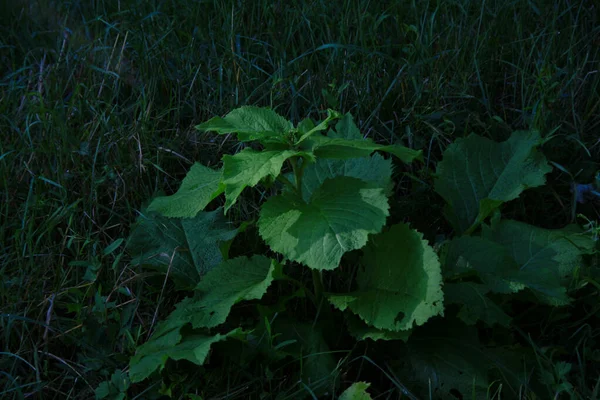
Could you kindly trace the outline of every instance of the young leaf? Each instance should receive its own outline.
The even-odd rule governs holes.
[[[383,151],[394,155],[404,162],[409,163],[422,157],[422,152],[399,145],[380,145],[369,139],[355,140],[351,140],[335,137],[328,137],[320,135],[316,135],[310,139],[312,147],[315,157],[340,159],[366,157],[375,151]]]
[[[405,224],[398,224],[371,239],[364,252],[363,262],[364,268],[360,269],[357,276],[358,288],[356,292],[339,296],[333,295],[329,297],[330,302],[342,311],[348,308],[368,324],[380,329],[395,331],[412,329],[413,324],[422,325],[430,318],[443,312],[443,293],[441,287],[442,279],[439,261],[434,251],[417,231],[411,229]]]
[[[446,283],[444,286],[445,301],[447,305],[452,304],[457,304],[461,306],[457,316],[467,325],[474,325],[479,319],[491,326],[498,324],[505,327],[509,326],[511,319],[500,307],[486,295],[490,290],[487,286],[471,282],[459,282],[457,283]]]
[[[551,171],[550,166],[543,155],[536,148],[543,142],[538,132],[518,131],[512,134],[508,141],[498,143],[473,134],[464,139],[457,140],[445,150],[442,161],[438,163],[435,190],[448,202],[447,213],[448,219],[460,233],[473,229],[503,203],[517,198],[521,192],[528,188],[540,186],[545,183],[545,174]]]
[[[363,137],[359,129],[354,122],[351,114],[347,112],[340,120],[336,125],[335,130],[330,130],[327,135],[332,138],[339,138],[351,140],[362,140]]]
[[[179,360],[187,360],[197,365],[203,365],[208,355],[211,345],[217,342],[225,340],[230,337],[240,336],[241,330],[239,328],[223,335],[219,334],[212,336],[199,334],[183,337],[178,330],[174,330],[159,338],[150,341],[140,346],[130,361],[130,369],[129,373],[131,381],[135,383],[142,381],[151,375],[154,371],[163,369],[168,359]]]
[[[295,144],[298,145],[306,139],[316,133],[327,129],[328,125],[331,121],[340,117],[339,113],[330,109],[327,112],[327,118],[316,126],[313,127],[309,130],[301,135],[301,137],[297,140]]]
[[[315,190],[319,188],[325,180],[341,176],[357,178],[369,183],[374,187],[379,187],[385,189],[387,194],[390,190],[392,185],[391,179],[392,171],[392,163],[390,159],[384,159],[380,154],[374,154],[370,157],[366,157],[341,160],[323,159],[319,159],[305,168],[302,183],[302,194],[305,201],[309,200]]]
[[[221,183],[222,175],[222,170],[214,170],[196,162],[191,168],[186,176],[183,180],[181,186],[177,192],[170,196],[166,196],[155,198],[148,207],[148,211],[152,211],[157,212],[167,217],[180,218],[192,218],[200,211],[204,210],[207,205],[224,191],[224,187]]]
[[[225,208],[226,212],[236,202],[238,197],[247,186],[251,187],[257,185],[260,180],[270,176],[274,179],[279,175],[284,162],[289,158],[295,156],[304,155],[308,154],[292,150],[256,151],[250,148],[247,148],[242,151],[232,156],[227,155],[223,157],[224,166],[223,181],[225,188],[226,203]]]
[[[208,121],[196,126],[196,129],[203,131],[211,131],[220,134],[224,134],[233,133],[237,134],[238,140],[244,142],[257,140],[263,142],[275,141],[276,142],[284,142],[286,133],[293,129],[292,123],[270,109],[251,106],[244,106],[232,111],[224,117],[214,117]]]
[[[218,209],[211,212],[200,212],[194,218],[184,219],[170,219],[151,212],[140,216],[128,242],[128,250],[133,255],[132,264],[150,267],[169,274],[181,288],[192,288],[200,281],[200,277],[221,263],[223,258],[220,248],[221,244],[234,238],[238,230],[229,226],[223,216],[222,210]]]
[[[355,178],[345,177],[339,177],[332,179],[327,179],[312,195],[308,203],[292,192],[270,198],[262,207],[258,223],[259,233],[272,250],[279,252],[291,260],[303,263],[313,269],[330,270],[337,267],[344,253],[363,247],[366,243],[369,234],[379,232],[385,223],[389,206],[383,189],[371,187],[368,183]]]
[[[371,400],[372,398],[366,390],[370,387],[370,383],[364,382],[355,382],[347,389],[340,395],[339,400]]]

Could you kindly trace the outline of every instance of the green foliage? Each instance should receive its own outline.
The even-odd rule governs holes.
[[[366,382],[355,382],[347,389],[340,395],[339,400],[370,400],[373,398],[365,390],[369,388],[370,384]]]
[[[130,385],[130,380],[127,374],[124,373],[120,370],[116,370],[111,376],[110,380],[103,382],[96,388],[95,393],[96,399],[117,400],[122,400],[126,399],[127,395],[127,391]]]
[[[448,202],[447,217],[459,233],[471,231],[503,203],[516,199],[522,191],[528,188],[540,186],[545,183],[545,174],[551,171],[546,159],[536,148],[543,142],[538,132],[530,131],[516,131],[506,142],[498,143],[486,138],[474,135],[458,140],[446,149],[443,160],[438,164],[435,190]]]
[[[358,290],[341,296],[333,295],[329,297],[330,302],[342,311],[348,308],[367,323],[379,329],[392,331],[409,330],[415,325],[422,325],[430,318],[443,312],[442,279],[439,262],[435,253],[419,233],[411,229],[405,224],[399,224],[391,227],[388,231],[372,237],[369,245],[365,248],[363,262],[364,267],[359,270],[357,278]]]
[[[267,108],[243,107],[199,125],[199,130],[237,134],[239,141],[257,141],[257,146],[223,157],[223,173],[195,165],[176,195],[155,200],[153,210],[161,212],[142,216],[127,246],[138,254],[133,262],[162,270],[178,280],[194,284],[193,295],[179,302],[172,313],[158,324],[149,341],[140,345],[130,364],[130,379],[137,384],[158,371],[163,374],[168,360],[204,365],[212,346],[219,349],[217,360],[230,365],[267,365],[264,378],[271,384],[277,375],[292,374],[299,387],[290,389],[290,396],[326,397],[338,391],[340,369],[339,341],[344,340],[350,347],[370,342],[388,342],[400,358],[393,363],[396,372],[406,376],[419,388],[428,387],[431,395],[443,398],[457,394],[471,398],[486,396],[494,382],[503,382],[515,393],[524,380],[505,365],[534,365],[534,359],[520,358],[501,346],[502,338],[483,343],[479,328],[490,327],[510,332],[515,318],[513,301],[529,301],[548,306],[568,305],[572,282],[596,243],[576,226],[550,230],[501,217],[499,206],[517,198],[524,190],[543,185],[550,168],[539,148],[544,142],[537,132],[516,131],[507,142],[497,143],[473,134],[448,146],[437,169],[434,188],[447,202],[446,215],[458,234],[432,246],[422,233],[397,220],[386,228],[394,192],[392,160],[374,152],[388,153],[405,162],[421,159],[421,152],[398,145],[381,145],[362,137],[350,114],[342,115],[330,110],[320,124],[306,118],[295,127]],[[203,209],[225,192],[225,212],[235,204],[246,187],[265,186],[259,201],[252,202],[259,218],[242,243],[233,242],[239,229],[226,228],[221,207],[209,213]],[[546,385],[560,391],[570,388],[563,374],[553,380],[544,367],[539,374]],[[341,398],[368,399],[367,384],[358,383],[345,390]],[[257,253],[268,251],[282,256],[281,263]],[[299,271],[311,269],[312,290]],[[230,248],[245,256],[228,259]],[[327,130],[330,123],[338,118],[335,128]],[[290,372],[283,372],[289,363],[295,366]],[[217,345],[230,337],[238,340]],[[306,298],[313,302],[306,312]],[[233,309],[241,301],[251,302]]]
[[[100,382],[109,382],[114,371],[126,371],[130,356],[186,293],[173,290],[171,278],[134,264],[118,239],[127,237],[143,203],[160,191],[172,194],[195,161],[222,172],[221,155],[238,153],[244,145],[260,150],[260,142],[237,144],[236,135],[198,135],[189,127],[244,104],[267,105],[294,122],[300,136],[325,121],[325,107],[352,112],[359,126],[348,139],[369,138],[381,145],[402,143],[423,151],[424,162],[407,167],[379,151],[394,167],[388,224],[410,222],[439,253],[444,273],[444,244],[458,232],[450,228],[439,211],[444,200],[433,192],[433,172],[448,144],[471,133],[501,142],[514,130],[538,129],[546,140],[540,149],[553,167],[545,186],[527,191],[492,214],[494,218],[508,218],[544,228],[561,228],[576,221],[585,224],[586,234],[598,240],[598,197],[591,192],[579,201],[578,188],[595,182],[599,168],[600,74],[595,73],[599,53],[597,3],[530,0],[403,2],[297,2],[293,8],[266,0],[206,2],[140,0],[70,2],[40,1],[2,1],[0,12],[2,86],[0,156],[0,300],[1,398],[89,399]],[[524,353],[505,365],[528,379],[507,385],[508,374],[494,376],[486,399],[598,399],[600,368],[598,304],[598,255],[584,255],[568,283],[569,305],[556,307],[539,301],[539,293],[527,288],[508,294],[485,292],[511,319],[509,327],[477,321],[474,326],[487,354]],[[357,341],[349,334],[352,313],[314,306],[311,272],[291,261],[283,265],[291,280],[275,282],[263,299],[235,306],[227,322],[210,333],[225,333],[241,325],[250,332],[257,319],[255,306],[271,309],[269,321],[287,316],[315,327],[332,320],[322,331],[338,370],[339,389],[322,397],[335,398],[354,381],[372,382],[368,391],[375,398],[437,398],[430,389],[434,374],[422,386],[409,368],[389,370],[394,361],[408,359],[401,341]],[[204,368],[187,361],[168,362],[164,371],[127,388],[129,399],[315,398],[297,377],[305,359],[268,360],[263,357],[239,360],[248,342],[229,340],[215,344]],[[250,221],[258,218],[260,205],[272,195],[292,189],[268,178],[253,188],[247,188],[227,215],[232,227],[247,228],[222,246],[234,256],[270,253]],[[320,274],[324,292],[354,292],[362,249],[345,254],[338,269]],[[446,288],[455,283],[484,284],[473,271],[444,279],[445,322],[457,317],[462,305],[449,303]],[[322,133],[330,137],[343,130],[333,120]],[[220,195],[205,210],[214,210],[226,200]],[[291,165],[286,161],[281,172],[291,181]],[[267,150],[279,150],[286,143],[267,143]],[[298,146],[304,151],[312,135]]]
[[[249,106],[245,106],[232,111],[224,117],[214,117],[208,121],[197,126],[196,128],[201,131],[208,131],[223,134],[235,133],[239,141],[244,142],[257,140],[263,142],[280,142],[284,141],[285,135],[294,128],[291,123],[281,116],[269,109]]]
[[[223,182],[226,197],[225,212],[234,204],[245,187],[256,185],[263,179],[270,177],[274,179],[279,175],[284,162],[288,159],[292,157],[301,155],[302,153],[292,150],[276,151],[266,151],[258,152],[252,149],[248,148],[232,156],[224,156],[223,161],[224,165]]]
[[[196,162],[183,180],[179,189],[174,195],[155,198],[150,204],[146,210],[150,212],[156,212],[166,217],[181,218],[193,218],[209,203],[223,192],[224,188],[221,183],[223,172],[211,169]]]
[[[167,218],[156,213],[141,214],[138,220],[137,226],[133,229],[127,247],[133,256],[132,265],[151,267],[167,274],[182,288],[192,288],[200,281],[200,277],[221,263],[227,256],[225,244],[233,239],[239,231],[231,227],[224,218],[221,209],[210,212],[199,212],[194,218]]]
[[[366,243],[369,234],[379,232],[385,223],[389,208],[383,188],[378,188],[358,179],[349,177],[338,177],[326,180],[312,195],[308,203],[295,193],[288,193],[270,198],[263,206],[258,224],[261,236],[273,250],[283,254],[288,259],[302,263],[313,269],[330,270],[337,268],[344,253],[363,247]]]

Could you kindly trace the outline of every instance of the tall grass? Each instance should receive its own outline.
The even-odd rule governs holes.
[[[591,0],[494,0],[382,1],[360,0],[320,1],[208,1],[154,0],[32,1],[14,0],[0,3],[0,387],[0,395],[7,398],[90,398],[93,389],[115,369],[124,367],[137,342],[145,340],[156,315],[167,313],[172,300],[159,301],[160,277],[129,268],[122,246],[111,248],[112,242],[125,237],[143,202],[158,191],[172,192],[193,160],[213,165],[229,147],[228,141],[207,139],[193,130],[194,124],[243,104],[268,105],[295,121],[332,107],[356,115],[364,132],[379,141],[401,140],[408,145],[426,150],[426,173],[450,141],[471,132],[503,139],[513,129],[536,129],[556,135],[549,144],[550,157],[560,168],[553,178],[560,184],[541,213],[549,226],[571,222],[573,213],[569,184],[574,180],[587,181],[600,164],[600,26],[598,4]]]

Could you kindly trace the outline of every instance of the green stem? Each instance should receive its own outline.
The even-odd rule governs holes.
[[[315,304],[319,309],[321,305],[321,304],[323,300],[323,296],[324,288],[322,278],[322,272],[318,270],[312,269],[312,275],[314,288]]]

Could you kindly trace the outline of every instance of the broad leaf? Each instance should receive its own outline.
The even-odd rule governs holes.
[[[310,147],[316,157],[340,159],[366,157],[375,151],[383,151],[394,155],[404,162],[409,163],[416,159],[422,158],[422,152],[399,145],[380,145],[369,139],[357,140],[352,140],[335,137],[328,137],[320,135],[316,135],[311,138]]]
[[[385,223],[389,207],[383,189],[373,187],[361,180],[349,177],[339,177],[325,180],[321,187],[314,191],[308,203],[293,193],[287,193],[270,198],[262,207],[258,224],[260,235],[271,248],[291,260],[305,264],[311,268],[322,270],[332,270],[338,266],[343,254],[349,251],[361,248],[366,244],[368,235],[379,232]]]
[[[560,230],[548,230],[520,222],[508,220],[501,220],[500,222],[493,224],[491,229],[487,228],[483,230],[483,236],[503,246],[516,262],[519,269],[518,280],[534,291],[541,301],[554,305],[566,304],[569,300],[566,296],[566,290],[576,268],[581,266],[583,254],[589,254],[594,251],[595,244],[591,237],[574,227],[570,227]]]
[[[262,298],[274,279],[278,265],[275,261],[261,255],[255,255],[251,258],[240,257],[223,262],[219,267],[214,269],[205,276],[196,288],[196,293],[194,297],[185,299],[176,306],[176,310],[171,313],[168,318],[158,326],[154,336],[159,337],[173,330],[177,330],[190,322],[193,328],[213,328],[223,323],[236,303],[246,300],[256,300]]]
[[[364,268],[360,269],[357,276],[358,290],[350,294],[338,296],[333,295],[329,297],[331,303],[342,311],[348,308],[368,324],[380,329],[398,331],[411,329],[414,324],[422,325],[430,318],[443,312],[443,293],[441,287],[442,279],[439,261],[434,251],[417,231],[410,229],[405,223],[392,226],[392,228],[372,238],[364,252],[363,262]]]
[[[225,221],[221,208],[211,212],[200,212],[194,218],[184,219],[174,219],[163,217],[155,213],[151,213],[140,216],[128,242],[128,250],[133,255],[132,264],[134,265],[150,267],[169,274],[182,288],[192,288],[200,281],[200,277],[212,269],[223,261],[221,246],[236,236],[237,231]]]
[[[492,300],[487,295],[490,290],[487,286],[471,282],[461,282],[457,283],[445,283],[444,290],[445,301],[447,305],[454,304],[460,305],[460,309],[457,315],[466,325],[473,325],[480,320],[491,326],[498,324],[502,326],[508,327],[512,319]]]
[[[463,236],[450,241],[446,248],[444,266],[444,276],[448,278],[457,278],[473,276],[478,276],[490,291],[497,293],[516,293],[526,287],[517,277],[519,273],[519,266],[502,245],[483,238],[474,236]]]
[[[545,158],[537,149],[542,140],[538,132],[516,131],[507,141],[500,143],[473,134],[464,139],[457,140],[445,150],[442,161],[438,163],[435,190],[448,202],[447,217],[457,231],[462,233],[474,228],[503,203],[517,198],[521,192],[528,188],[540,186],[545,183],[545,174],[552,170]]]
[[[483,282],[491,291],[499,293],[514,293],[525,288],[531,289],[540,301],[553,305],[563,305],[568,303],[567,289],[569,281],[574,271],[582,262],[582,255],[593,251],[594,243],[589,237],[573,229],[561,230],[549,230],[510,220],[501,220],[490,228],[484,227],[483,237],[473,237],[465,236],[452,240],[447,247],[445,266],[445,275],[451,277],[472,272],[477,274]]]
[[[135,383],[144,380],[157,370],[161,371],[164,367],[168,359],[179,360],[187,360],[198,365],[203,365],[208,355],[212,344],[226,339],[233,336],[237,336],[242,332],[239,328],[224,335],[218,334],[211,336],[200,334],[196,334],[183,337],[178,330],[174,330],[159,338],[150,341],[138,347],[136,353],[132,358],[130,362],[130,369],[129,373],[131,381]]]
[[[283,142],[285,138],[285,134],[294,128],[292,123],[270,109],[251,106],[244,106],[232,111],[224,117],[215,117],[195,127],[201,131],[211,131],[220,134],[236,133],[239,141],[245,142],[254,140]]]
[[[357,178],[369,183],[374,187],[384,188],[388,192],[392,185],[391,179],[392,169],[392,164],[390,159],[384,159],[380,154],[375,154],[369,157],[356,158],[343,160],[319,159],[305,168],[302,183],[302,194],[305,201],[309,200],[315,190],[319,188],[323,183],[327,179],[343,176]]]
[[[232,156],[228,155],[223,156],[224,167],[223,178],[226,199],[225,212],[236,202],[238,197],[247,186],[251,187],[257,185],[259,181],[267,177],[275,178],[279,175],[284,162],[291,157],[307,154],[291,150],[257,151],[250,148],[247,148],[242,151]]]
[[[355,382],[347,389],[340,395],[339,400],[371,400],[372,398],[366,390],[370,387],[370,383],[364,382]]]
[[[191,168],[186,176],[183,180],[181,186],[174,195],[155,198],[148,207],[148,211],[154,211],[168,217],[183,218],[191,218],[201,211],[215,198],[223,192],[224,188],[221,184],[222,174],[221,170],[216,170],[206,167],[196,162]]]

